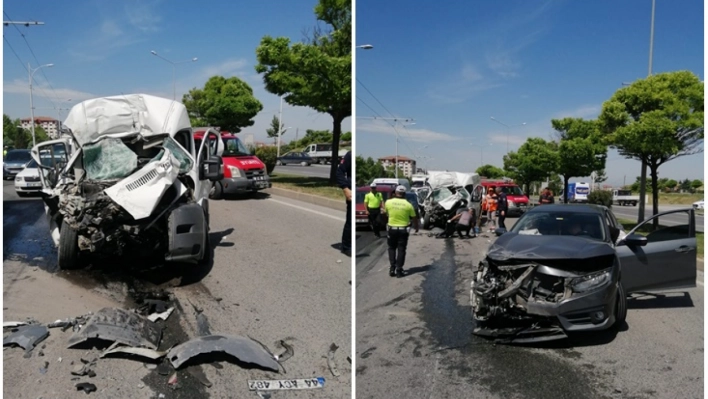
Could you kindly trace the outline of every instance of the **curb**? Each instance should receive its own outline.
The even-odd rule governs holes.
[[[697,270],[704,271],[704,261],[703,259],[697,258]]]
[[[291,190],[272,187],[263,191],[269,194],[288,198],[325,207],[336,210],[346,212],[346,203],[344,200],[344,195],[342,195],[342,200],[335,200],[315,195],[303,193]]]

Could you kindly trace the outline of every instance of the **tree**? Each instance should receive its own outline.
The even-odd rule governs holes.
[[[183,96],[183,103],[187,109],[193,126],[216,126],[226,131],[234,133],[240,132],[242,128],[254,125],[253,119],[263,108],[261,102],[254,97],[252,88],[245,82],[237,77],[225,78],[221,76],[213,76],[206,83],[203,89],[194,88]]]
[[[699,188],[703,187],[703,182],[700,180],[696,179],[691,182],[691,188],[693,193],[695,193]]]
[[[345,132],[347,133],[343,133],[340,138],[342,142],[351,142],[352,138],[352,133],[350,132]]]
[[[477,168],[476,172],[481,176],[491,179],[497,179],[501,178],[505,176],[505,171],[502,169],[492,165],[487,164]]]
[[[530,194],[531,183],[544,180],[550,176],[558,167],[558,155],[555,143],[551,142],[547,142],[541,138],[529,138],[525,143],[520,146],[518,152],[511,152],[504,156],[504,168],[510,175],[514,179],[526,187],[526,196]]]
[[[603,105],[599,120],[609,144],[618,150],[621,155],[644,162],[649,167],[652,181],[653,215],[658,214],[658,169],[660,165],[679,157],[702,152],[704,107],[703,84],[697,76],[687,70],[654,75],[619,90]],[[643,221],[643,209],[640,209],[638,222]],[[658,220],[654,218],[654,227],[658,227]],[[642,205],[643,198],[639,198]]]
[[[579,118],[564,118],[562,119],[553,119],[551,123],[554,129],[559,133],[560,139],[558,146],[558,154],[559,160],[557,172],[563,177],[564,196],[563,201],[567,203],[568,189],[568,182],[571,177],[577,177],[588,176],[594,171],[605,169],[605,162],[607,154],[607,146],[603,143],[598,131],[596,122]]]
[[[281,128],[283,126],[280,121],[278,117],[274,115],[271,121],[270,128],[266,129],[267,136],[274,139],[274,143],[278,142],[277,141],[278,136],[278,132]],[[280,133],[281,138],[287,130],[288,129],[283,129]]]
[[[595,174],[594,182],[597,184],[605,182],[608,178],[604,169],[602,169],[594,172]]]
[[[266,90],[283,97],[287,103],[296,106],[305,106],[330,115],[333,120],[333,128],[332,141],[334,154],[338,153],[342,121],[351,115],[351,0],[320,0],[314,11],[318,21],[322,21],[329,26],[325,32],[316,28],[312,38],[307,42],[291,44],[288,37],[275,38],[268,36],[263,37],[256,51],[257,60],[256,71],[263,74]],[[335,184],[337,164],[333,161],[330,172],[330,183]]]
[[[369,157],[365,159],[360,156],[356,156],[355,160],[356,164],[356,186],[363,186],[375,178],[384,177],[388,177],[388,171],[386,171],[382,164]]]
[[[15,146],[15,141],[18,135],[21,135],[23,129],[18,127],[20,124],[20,119],[13,120],[7,115],[3,113],[3,142],[4,146]],[[21,149],[26,147],[22,146]]]
[[[674,191],[678,183],[676,180],[670,179],[665,183],[665,188],[667,188],[671,190],[672,191]]]
[[[690,191],[691,185],[691,181],[688,179],[684,179],[680,184],[680,189],[684,191]]]

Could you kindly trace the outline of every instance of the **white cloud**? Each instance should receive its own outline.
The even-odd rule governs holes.
[[[242,58],[237,59],[235,58],[231,58],[217,64],[211,64],[204,67],[200,70],[199,76],[206,81],[209,78],[216,75],[227,77],[236,76],[246,76],[245,68],[248,66],[248,61]]]
[[[601,110],[601,105],[583,105],[572,109],[566,110],[555,113],[551,119],[557,119],[569,117],[576,118],[592,119],[597,117]]]
[[[159,31],[159,23],[161,22],[162,18],[159,13],[154,12],[158,2],[148,3],[144,1],[133,1],[126,3],[124,7],[128,22],[134,27],[144,32],[148,32]]]
[[[452,141],[461,140],[461,138],[446,133],[438,132],[432,130],[408,127],[403,127],[399,125],[397,127],[399,138],[416,142],[429,142]],[[382,134],[392,135],[395,136],[396,132],[390,124],[382,120],[374,120],[361,123],[357,123],[357,136],[362,132]]]
[[[52,101],[66,103],[67,100],[71,99],[72,103],[96,97],[94,94],[68,88],[55,87],[53,90],[47,84],[40,84],[36,85],[33,85],[33,97],[38,98],[45,98]],[[3,83],[3,92],[5,93],[29,95],[29,85],[23,80],[17,79],[13,81]]]

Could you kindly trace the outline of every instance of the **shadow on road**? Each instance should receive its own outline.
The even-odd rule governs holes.
[[[242,201],[249,200],[264,200],[270,198],[270,194],[260,191],[254,193],[234,194],[224,194],[222,200]],[[221,201],[219,200],[209,199],[212,201]]]
[[[406,274],[409,275],[415,274],[418,273],[422,273],[426,272],[431,269],[432,265],[424,265],[426,266],[416,267],[410,268],[406,270]]]
[[[695,306],[688,292],[658,293],[639,292],[628,298],[627,305],[627,309],[648,309],[671,308],[691,308]]]

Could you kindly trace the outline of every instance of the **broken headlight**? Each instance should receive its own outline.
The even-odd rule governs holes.
[[[227,166],[233,178],[240,178],[245,177],[245,176],[242,171],[242,170],[237,167],[228,165],[230,166]]]
[[[585,276],[573,279],[570,284],[573,291],[577,293],[581,293],[595,289],[607,284],[611,279],[611,269],[607,269],[597,273],[589,274]]]

